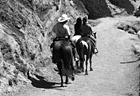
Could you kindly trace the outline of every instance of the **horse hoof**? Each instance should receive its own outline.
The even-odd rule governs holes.
[[[71,80],[74,81],[75,79],[75,77],[72,77]]]
[[[90,70],[91,71],[93,71],[92,67]]]
[[[88,75],[88,73],[85,73],[85,75]]]
[[[68,87],[65,85],[66,86],[62,85],[61,85],[61,87]]]
[[[65,82],[65,84],[72,84],[69,82]]]

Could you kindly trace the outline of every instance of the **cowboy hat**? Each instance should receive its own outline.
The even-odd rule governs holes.
[[[63,14],[59,19],[58,17],[58,22],[63,22],[70,19],[66,14]]]

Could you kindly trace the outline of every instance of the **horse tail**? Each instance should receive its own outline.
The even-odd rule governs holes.
[[[61,53],[61,59],[62,69],[65,74],[68,74],[66,75],[70,77],[73,76],[73,72],[72,71],[74,70],[73,61],[73,55],[71,46],[66,46],[60,49]]]
[[[64,63],[65,63],[64,67],[66,68],[64,69],[70,69],[70,66],[68,65],[71,65],[73,59],[72,48],[69,46],[66,47],[61,49],[61,55],[63,56],[61,56]]]
[[[84,61],[85,60],[84,56],[87,52],[89,47],[88,46],[87,42],[83,40],[82,39],[80,43],[79,41],[79,46],[78,50],[77,50],[80,57],[80,61]]]

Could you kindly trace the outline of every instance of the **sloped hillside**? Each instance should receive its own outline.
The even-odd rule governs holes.
[[[57,21],[58,17],[63,13],[64,13],[68,14],[71,18],[70,23],[70,25],[74,23],[77,16],[80,16],[85,15],[86,11],[81,3],[77,0],[75,0],[75,2],[67,0],[0,0],[0,93],[5,92],[13,91],[14,87],[18,85],[23,85],[30,82],[27,77],[27,72],[29,71],[33,74],[31,75],[42,73],[41,71],[48,66],[51,62],[50,55],[51,57],[51,52],[49,47],[52,41],[51,40],[52,33],[51,32],[53,26]],[[73,26],[71,26],[71,29],[73,29]],[[77,4],[81,4],[79,5],[77,7]]]

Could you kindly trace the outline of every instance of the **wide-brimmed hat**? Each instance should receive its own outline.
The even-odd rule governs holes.
[[[59,19],[58,17],[58,22],[63,22],[70,19],[66,14],[63,14]]]

